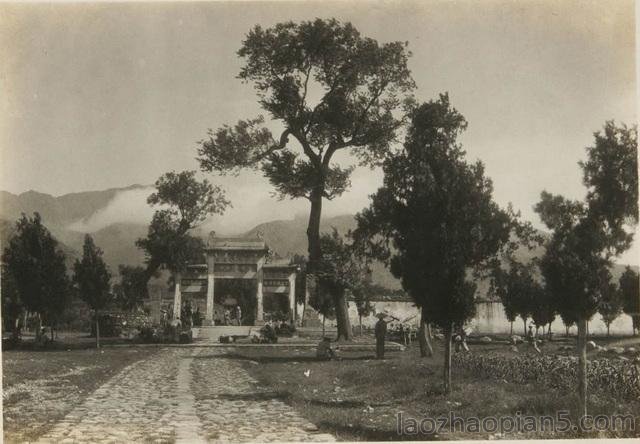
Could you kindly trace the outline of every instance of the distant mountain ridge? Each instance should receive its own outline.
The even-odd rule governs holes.
[[[83,225],[77,222],[88,220],[94,215],[102,211],[122,192],[147,188],[142,185],[134,185],[127,187],[68,194],[57,197],[31,190],[17,195],[0,190],[0,246],[4,248],[14,228],[14,223],[22,213],[30,215],[35,211],[40,213],[44,223],[59,241],[63,250],[71,261],[81,254],[85,232],[70,228]],[[88,231],[93,237],[97,245],[104,250],[105,260],[115,275],[120,264],[139,265],[144,263],[144,254],[134,245],[137,239],[145,236],[147,232],[147,224],[127,222],[114,222],[98,229]],[[266,242],[275,253],[282,257],[307,254],[307,241],[306,230],[308,221],[307,217],[299,216],[292,219],[271,221],[259,224],[247,231],[244,235],[254,237],[260,231]],[[334,226],[342,236],[356,227],[354,215],[349,214],[323,218],[321,222],[321,232],[330,232]],[[375,283],[393,291],[401,288],[400,282],[380,263],[373,263],[373,278]],[[518,252],[521,260],[526,261],[542,253],[542,248],[531,251],[524,249]],[[624,266],[615,264],[612,271],[616,279],[624,271]],[[479,293],[485,294],[487,286],[487,282],[480,282]],[[196,230],[196,235],[204,237],[209,235],[203,230]],[[226,233],[217,233],[222,237]]]
[[[146,188],[142,185],[135,184],[127,187],[109,189],[105,190],[71,193],[55,197],[51,195],[31,190],[17,195],[6,191],[0,191],[0,218],[7,220],[15,220],[23,213],[30,215],[36,211],[41,215],[44,221],[51,225],[65,225],[86,219],[107,205],[119,192]]]

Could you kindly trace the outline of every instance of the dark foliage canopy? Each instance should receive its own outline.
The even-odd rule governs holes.
[[[611,258],[629,248],[634,232],[627,227],[638,222],[637,193],[637,133],[635,128],[630,129],[623,125],[619,127],[612,122],[606,122],[603,132],[594,133],[595,145],[587,148],[587,161],[579,163],[583,170],[583,181],[587,188],[586,202],[571,200],[543,191],[541,199],[535,208],[543,222],[553,233],[540,264],[547,288],[556,296],[558,310],[566,324],[582,319],[590,319],[598,309],[610,282]]]
[[[147,264],[147,279],[161,266],[176,272],[182,271],[189,262],[199,263],[203,260],[204,242],[200,239],[192,236],[189,232],[213,214],[222,214],[230,204],[221,188],[211,184],[206,180],[199,181],[195,176],[195,171],[184,171],[179,173],[171,172],[165,174],[156,181],[156,191],[148,197],[148,203],[152,205],[160,205],[165,208],[156,211],[149,226],[147,237],[137,241],[136,245],[145,252]]]
[[[623,306],[624,312],[630,315],[640,316],[640,287],[639,274],[629,267],[627,267],[619,280],[619,285]]]
[[[74,273],[73,280],[76,286],[79,295],[85,303],[94,310],[100,310],[106,307],[112,299],[112,295],[110,292],[110,283],[111,275],[103,258],[103,252],[100,248],[96,246],[91,236],[87,234],[84,240],[82,258],[74,262]]]
[[[65,263],[65,255],[58,247],[58,243],[48,230],[43,224],[39,214],[34,212],[34,216],[30,218],[23,214],[16,224],[15,233],[10,240],[2,255],[3,287],[3,309],[5,305],[5,288],[10,290],[6,297],[11,299],[10,305],[21,304],[27,311],[40,313],[47,321],[54,322],[61,314],[68,302],[70,286]]]
[[[143,299],[147,298],[148,292],[146,274],[145,268],[138,266],[119,265],[120,282],[114,286],[115,303],[124,310],[133,311],[143,305]]]
[[[358,242],[364,242],[371,254],[387,262],[395,276],[401,279],[403,287],[420,307],[426,307],[426,320],[449,329],[453,323],[462,324],[473,315],[475,310],[474,297],[476,286],[469,278],[472,272],[480,273],[489,266],[502,250],[510,245],[510,233],[515,224],[514,215],[499,208],[492,198],[492,183],[485,175],[482,162],[468,163],[457,139],[467,124],[463,116],[450,105],[448,94],[443,94],[436,100],[421,105],[412,112],[410,125],[402,151],[384,162],[384,184],[373,197],[371,206],[357,215],[358,225],[355,235]]]

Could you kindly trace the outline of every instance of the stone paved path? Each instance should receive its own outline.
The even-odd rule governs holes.
[[[191,348],[167,348],[147,359],[130,365],[99,388],[55,426],[40,442],[70,443],[99,442],[119,443],[140,442],[175,442],[194,443],[201,442],[332,441],[333,436],[319,433],[314,425],[300,416],[290,407],[259,387],[237,361],[225,358],[225,349]]]

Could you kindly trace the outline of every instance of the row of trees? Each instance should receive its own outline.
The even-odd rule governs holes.
[[[568,333],[569,328],[576,324],[572,316],[567,316],[566,311],[560,311],[559,300],[547,285],[541,274],[540,263],[537,257],[528,263],[522,263],[510,258],[493,272],[492,287],[492,293],[497,295],[502,303],[506,317],[511,323],[511,334],[513,334],[513,324],[518,316],[523,322],[525,336],[527,332],[527,320],[531,318],[537,329],[548,327],[547,333],[551,334],[551,324],[559,314]],[[600,292],[601,296],[597,306],[597,311],[607,327],[607,337],[609,334],[610,326],[623,312],[632,317],[632,331],[634,335],[639,327],[640,315],[640,303],[638,287],[639,275],[632,268],[627,267],[617,283],[612,281],[610,275],[605,274]]]
[[[112,275],[103,258],[103,252],[94,242],[90,235],[85,235],[82,257],[74,261],[71,271],[67,270],[67,258],[54,237],[44,225],[39,214],[35,213],[32,218],[24,215],[16,222],[15,231],[2,255],[2,309],[4,326],[11,325],[15,339],[20,335],[20,319],[29,313],[34,314],[37,320],[35,329],[36,337],[40,339],[43,322],[51,327],[52,340],[54,329],[60,321],[64,312],[69,306],[74,296],[80,297],[93,311],[96,324],[96,343],[99,347],[99,312],[108,306],[114,304],[126,310],[134,310],[140,306],[146,290],[146,284],[141,281],[142,267],[120,266],[120,282],[112,286]]]

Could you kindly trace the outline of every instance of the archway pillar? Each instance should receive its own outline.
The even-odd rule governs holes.
[[[214,316],[214,293],[215,289],[214,268],[214,255],[210,253],[207,256],[207,295],[206,304],[205,325],[214,325],[213,314]]]
[[[264,274],[263,270],[261,266],[259,266],[256,275],[257,289],[256,294],[256,321],[255,319],[256,324],[261,324],[264,322],[263,303],[263,280]]]

